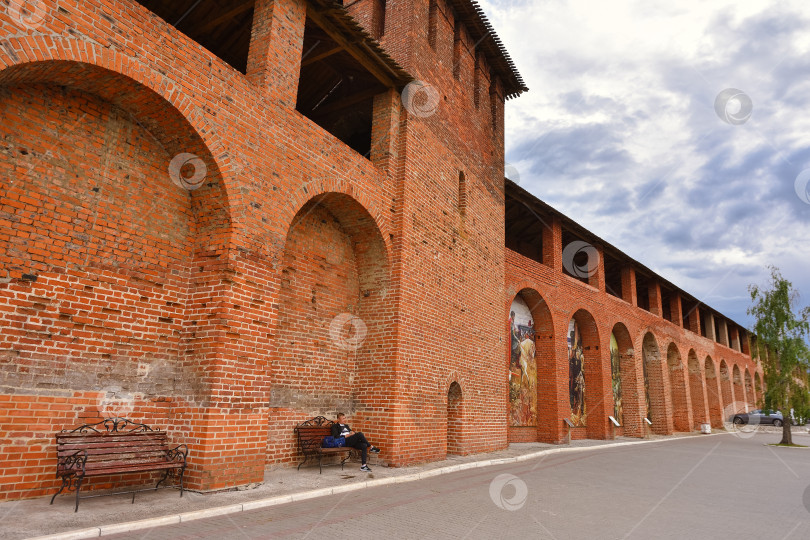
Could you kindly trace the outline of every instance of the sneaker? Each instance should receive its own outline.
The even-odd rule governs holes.
[[[382,451],[377,447],[371,447],[369,450],[369,452],[374,453],[379,453]]]
[[[367,472],[371,472],[371,469],[366,465],[362,465],[360,469],[362,471]]]

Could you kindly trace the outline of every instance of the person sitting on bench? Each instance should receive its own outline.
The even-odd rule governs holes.
[[[349,425],[345,423],[346,417],[344,413],[338,412],[336,421],[331,428],[331,435],[334,437],[345,437],[345,446],[360,450],[361,454],[361,466],[360,470],[366,472],[371,472],[371,470],[367,465],[367,452],[379,453],[380,449],[370,444],[367,440],[362,432],[355,432],[350,429]]]

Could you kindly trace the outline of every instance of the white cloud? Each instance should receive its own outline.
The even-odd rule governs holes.
[[[810,259],[805,248],[810,226],[810,206],[801,202],[792,188],[797,173],[810,166],[810,37],[806,31],[810,6],[798,1],[722,2],[642,0],[517,2],[505,0],[484,0],[482,5],[531,90],[506,105],[507,160],[518,169],[522,186],[697,297],[712,295],[714,307],[741,323],[748,322],[746,285],[766,279],[765,264],[775,264],[810,298]],[[724,123],[715,112],[715,97],[729,87],[741,89],[754,102],[751,118],[741,126]]]

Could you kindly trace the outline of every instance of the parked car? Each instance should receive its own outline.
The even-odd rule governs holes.
[[[783,416],[781,412],[772,412],[766,413],[761,410],[757,409],[746,413],[738,413],[732,416],[731,420],[735,425],[751,424],[755,425],[759,424],[764,425],[772,425],[779,427],[783,425]]]

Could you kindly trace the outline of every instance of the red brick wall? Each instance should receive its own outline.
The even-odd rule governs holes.
[[[568,363],[564,337],[570,318],[576,317],[582,329],[584,313],[593,318],[598,334],[598,343],[591,343],[591,355],[586,351],[586,366],[590,363],[586,377],[586,401],[595,405],[589,407],[588,426],[572,431],[572,437],[602,438],[611,436],[607,416],[612,413],[609,342],[611,330],[616,334],[620,353],[624,408],[624,435],[643,436],[646,429],[642,421],[646,411],[641,361],[646,355],[653,415],[653,433],[670,433],[676,430],[690,430],[702,420],[704,414],[696,404],[706,403],[710,407],[712,425],[722,427],[723,408],[732,404],[731,381],[725,381],[722,399],[717,378],[708,378],[706,364],[712,365],[720,377],[717,358],[754,373],[761,373],[761,367],[747,355],[705,338],[625,301],[507,249],[506,254],[506,291],[504,302],[506,315],[516,293],[536,295],[535,304],[546,306],[555,331],[537,331],[538,369],[538,407],[540,419],[535,440],[558,443],[568,434],[562,420],[570,415],[567,387]],[[689,356],[694,357],[699,379],[686,381]],[[530,437],[510,430],[510,439],[527,441]],[[559,232],[559,224],[555,221],[548,233],[549,239]],[[549,351],[541,360],[542,350]],[[553,340],[553,347],[543,344]]]
[[[31,29],[0,7],[0,222],[0,298],[2,391],[0,497],[26,498],[54,491],[54,432],[113,412],[167,428],[173,441],[190,446],[189,486],[206,491],[263,480],[264,465],[294,461],[293,426],[304,418],[345,408],[353,424],[383,448],[383,459],[397,466],[502,448],[507,445],[506,310],[517,292],[546,304],[532,308],[536,322],[541,419],[532,438],[559,442],[568,401],[564,334],[574,313],[587,328],[590,423],[584,435],[607,437],[610,328],[624,322],[634,345],[622,363],[626,399],[638,409],[628,414],[625,431],[640,434],[638,387],[643,334],[652,331],[662,352],[674,340],[684,359],[689,349],[757,371],[746,356],[698,337],[561,273],[559,227],[543,240],[555,270],[504,251],[503,92],[465,30],[459,30],[453,66],[454,20],[446,3],[440,1],[435,49],[428,43],[428,0],[386,3],[384,47],[415,76],[434,87],[438,98],[431,115],[409,114],[395,89],[375,97],[371,159],[359,155],[294,110],[305,8],[303,0],[258,2],[247,75],[242,75],[133,1],[47,2],[43,18]],[[198,156],[207,174],[200,187],[190,191],[173,183],[168,165],[181,153]],[[337,346],[349,336],[329,332],[336,315],[356,315],[368,331],[357,351]]]

